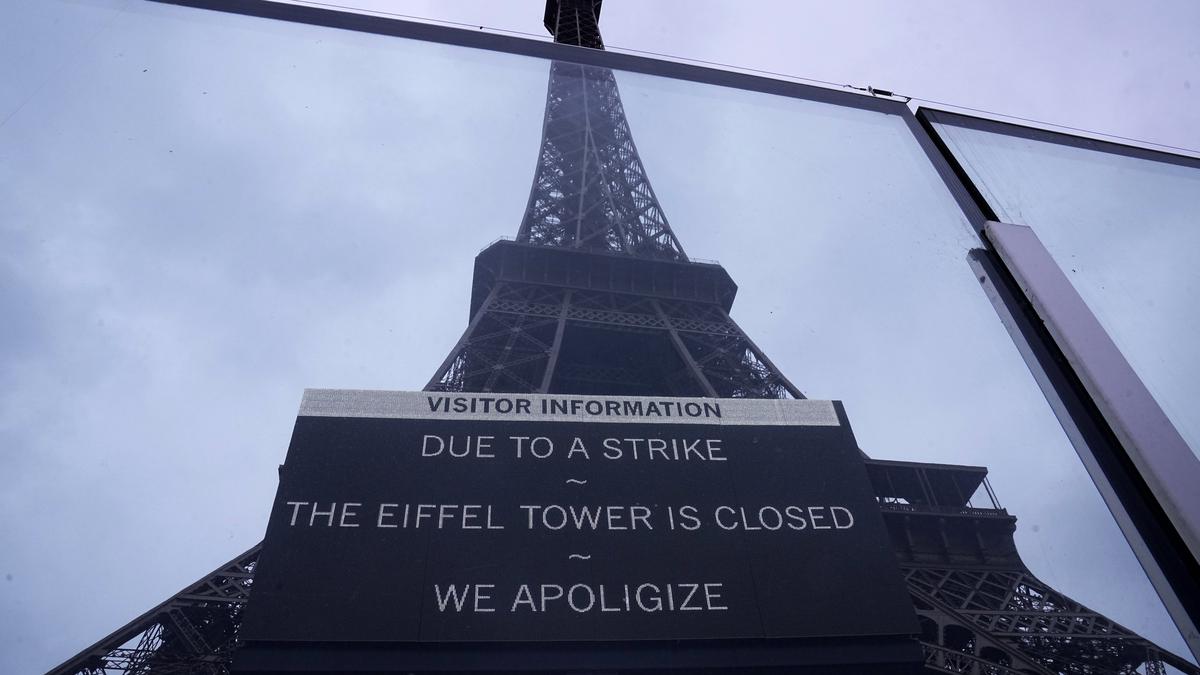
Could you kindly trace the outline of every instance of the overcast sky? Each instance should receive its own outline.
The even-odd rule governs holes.
[[[1183,0],[1153,0],[1137,3],[1114,0],[1010,0],[986,2],[859,0],[833,3],[802,0],[743,3],[720,0],[609,0],[603,7],[602,29],[608,48],[642,50],[863,87],[870,86],[912,96],[1183,147],[1200,152],[1200,44],[1194,37],[1200,22],[1200,4]],[[343,0],[334,4],[543,35],[541,0]]]
[[[50,0],[12,5],[0,30],[0,307],[7,321],[0,344],[0,672],[35,672],[56,664],[253,544],[262,536],[301,392],[306,387],[420,389],[466,325],[473,255],[498,236],[515,234],[528,194],[541,124],[547,64],[533,59],[237,17],[131,0]],[[634,136],[662,205],[689,254],[720,259],[741,287],[733,316],[809,396],[844,400],[860,444],[879,458],[987,465],[1002,502],[1019,518],[1018,545],[1039,578],[1179,653],[1181,643],[965,261],[977,240],[899,119],[858,110],[623,73],[617,75]],[[1192,2],[1147,6],[1004,4],[755,4],[751,14],[710,3],[609,2],[602,24],[609,43],[886,88],[1170,143],[1197,146],[1194,30],[1200,19]],[[396,11],[540,33],[539,2],[384,3]]]

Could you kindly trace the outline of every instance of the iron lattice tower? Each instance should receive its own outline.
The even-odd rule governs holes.
[[[613,73],[607,68],[556,60],[551,64],[542,139],[529,200],[515,241],[496,242],[476,258],[469,327],[427,384],[426,390],[456,391],[775,398],[804,396],[728,316],[737,287],[720,265],[690,260],[666,219],[636,149]],[[1013,539],[1016,519],[997,504],[982,467],[867,460],[868,471],[921,625],[927,671],[976,675],[1166,673],[1165,665],[1196,675],[1200,669],[1040,582],[1021,561]],[[257,545],[50,672],[55,673],[226,673],[243,608],[252,587]],[[544,24],[558,43],[603,50],[598,24],[602,0],[548,0]],[[985,508],[972,506],[970,497],[982,488],[987,496]]]
[[[672,229],[648,179],[624,113],[615,77],[608,69],[557,60],[551,64],[541,144],[528,203],[515,242],[498,242],[477,257],[470,322],[461,339],[428,383],[430,390],[624,394],[766,398],[802,396],[728,315],[737,287],[719,265],[690,261]],[[601,2],[592,0],[581,2],[548,2],[545,24],[558,41],[582,47],[603,48],[597,25]]]

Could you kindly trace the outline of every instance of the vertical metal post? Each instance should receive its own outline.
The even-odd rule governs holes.
[[[1026,281],[1021,283],[1015,271],[1002,266],[997,254],[974,250],[967,257],[984,290],[1005,325],[1114,518],[1193,654],[1200,654],[1200,565],[1183,537],[1174,528],[1172,520],[1115,433],[1068,356],[1056,352],[1060,347],[1038,303],[1068,303],[1055,309],[1086,323],[1095,319],[1039,242],[1019,241],[1032,235],[1032,230],[1018,226],[990,228],[989,237],[1005,240],[1011,263],[1025,268]],[[1125,362],[1097,322],[1093,336],[1099,343],[1076,344],[1076,349],[1098,350]],[[1017,295],[1024,295],[1038,314],[1022,309]],[[1029,256],[1018,251],[1025,246],[1044,250],[1042,255]],[[1090,333],[1086,325],[1071,340]],[[1106,376],[1115,378],[1123,368],[1119,368]],[[1058,326],[1059,332],[1075,323]]]
[[[538,392],[543,393],[549,393],[560,352],[573,292],[568,289],[564,293],[555,334],[548,360]]]
[[[1191,450],[1031,228],[1026,226],[990,221],[985,225],[985,232],[1082,382],[1195,558],[1200,560],[1200,461]]]

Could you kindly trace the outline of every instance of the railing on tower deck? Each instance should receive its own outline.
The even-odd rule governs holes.
[[[966,506],[948,506],[921,504],[911,504],[885,501],[882,497],[877,500],[882,511],[888,511],[921,514],[950,515],[991,518],[1011,518],[1010,514],[1004,509],[985,508]]]
[[[480,254],[481,253],[497,243],[504,241],[509,242],[518,242],[518,237],[508,235],[504,235],[494,239],[484,246],[479,249]],[[686,262],[720,266],[719,260],[688,256]]]
[[[870,459],[866,463],[869,476],[876,495],[881,504],[908,505],[919,508],[977,509],[973,501],[984,501],[983,511],[1003,510],[987,478],[987,471],[985,467]]]

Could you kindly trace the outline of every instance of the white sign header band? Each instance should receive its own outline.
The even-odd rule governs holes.
[[[805,426],[840,426],[834,402],[814,400],[750,399],[561,395],[494,393],[422,392],[362,390],[306,389],[299,412],[299,416],[470,420],[493,421],[517,420],[528,421],[681,424]]]

